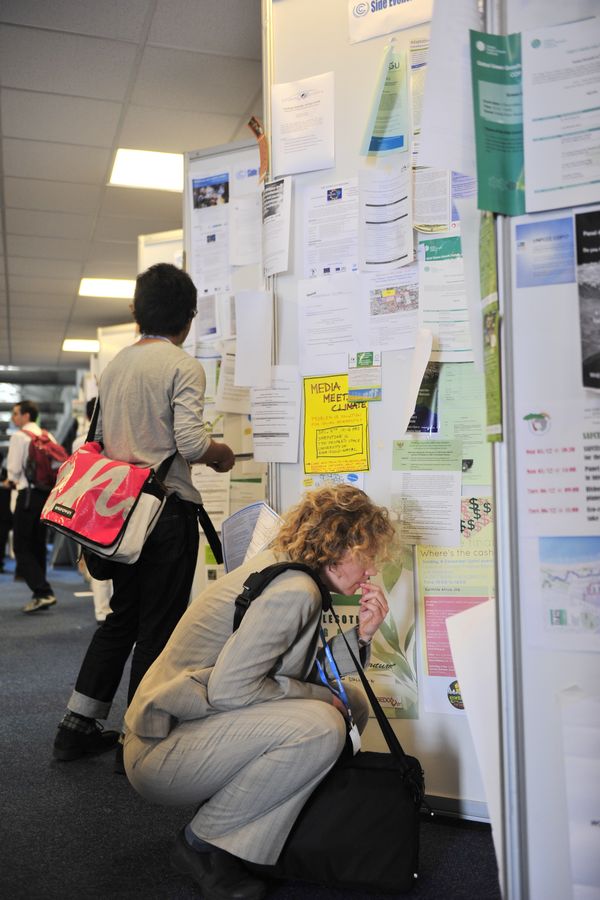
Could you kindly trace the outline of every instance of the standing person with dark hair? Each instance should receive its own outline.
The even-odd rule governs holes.
[[[10,438],[7,460],[7,479],[4,483],[6,487],[18,489],[17,499],[13,520],[13,546],[18,570],[32,591],[32,598],[23,608],[23,613],[32,613],[47,609],[57,602],[46,576],[47,555],[46,540],[47,531],[40,521],[40,514],[50,491],[29,483],[26,473],[26,467],[32,435],[39,435],[43,432],[38,424],[39,410],[36,404],[28,400],[22,400],[13,407],[11,418],[13,423],[19,429]],[[48,435],[53,442],[53,435]]]
[[[129,703],[143,675],[161,651],[186,608],[192,584],[198,552],[198,509],[202,499],[192,483],[189,464],[204,463],[221,473],[231,470],[235,458],[229,446],[212,440],[203,421],[205,374],[200,362],[181,349],[196,314],[197,291],[190,277],[172,264],[159,263],[138,276],[132,312],[141,332],[138,342],[120,351],[102,373],[99,385],[100,414],[94,438],[103,442],[107,457],[154,468],[175,453],[165,480],[168,497],[162,512],[135,565],[113,564],[111,573],[114,589],[111,601],[112,612],[96,630],[85,657],[54,743],[54,758],[66,761],[107,751],[118,743],[119,732],[103,730],[96,720],[107,718],[129,654],[133,648],[128,694]],[[116,770],[120,767],[118,747]]]

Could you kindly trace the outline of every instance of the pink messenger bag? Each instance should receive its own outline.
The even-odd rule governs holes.
[[[58,471],[56,484],[45,503],[40,517],[43,522],[98,555],[116,562],[132,564],[138,559],[146,539],[155,525],[166,501],[166,492],[161,481],[166,475],[174,455],[163,462],[156,472],[150,467],[138,467],[126,462],[112,460],[103,455],[101,443],[89,441],[68,458]]]
[[[100,404],[98,399],[91,420],[86,442],[67,459],[58,470],[56,483],[48,497],[40,516],[42,522],[73,540],[83,548],[102,558],[125,564],[135,564],[141,553],[146,539],[156,524],[167,498],[164,482],[176,452],[162,462],[156,471],[149,467],[139,467],[127,462],[113,460],[103,455],[101,444],[93,440],[99,416]]]

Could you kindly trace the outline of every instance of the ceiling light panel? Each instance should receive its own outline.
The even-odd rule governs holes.
[[[183,192],[183,155],[179,154],[118,148],[109,184],[130,187]]]
[[[135,285],[135,280],[120,279],[82,278],[79,289],[79,296],[92,297],[107,297],[123,299],[132,299],[134,295]]]

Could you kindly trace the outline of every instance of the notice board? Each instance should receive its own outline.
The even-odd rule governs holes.
[[[361,486],[376,502],[394,508],[402,516],[401,504],[409,502],[401,467],[416,449],[408,442],[430,427],[440,439],[422,442],[421,449],[434,451],[421,478],[421,496],[434,470],[455,466],[465,535],[458,546],[422,547],[419,553],[408,546],[394,571],[384,576],[394,617],[381,639],[380,698],[388,677],[387,712],[407,752],[417,754],[425,769],[428,792],[438,809],[449,809],[476,818],[487,819],[486,796],[471,734],[453,675],[444,622],[445,616],[492,597],[494,588],[490,567],[468,565],[481,553],[490,555],[493,515],[491,507],[491,451],[489,446],[475,454],[465,453],[461,421],[461,404],[484,403],[463,366],[442,364],[440,381],[445,400],[443,410],[430,410],[435,421],[407,436],[400,423],[404,413],[402,399],[411,377],[414,350],[384,350],[381,362],[381,400],[368,403],[368,452],[360,456],[360,424],[353,420],[345,447],[335,447],[338,476]],[[318,191],[329,190],[331,198],[352,197],[361,160],[360,153],[377,78],[390,37],[383,34],[355,44],[349,41],[347,0],[281,0],[263,5],[270,83],[279,85],[334,73],[334,164],[320,170],[293,173],[292,233],[289,270],[274,277],[277,329],[275,362],[294,365],[300,363],[299,308],[310,292],[306,246],[307,204]],[[283,509],[297,501],[305,489],[316,483],[323,454],[334,452],[323,421],[323,434],[305,434],[306,447],[300,447],[298,464],[277,465],[277,507]],[[314,405],[329,398],[330,410],[341,407],[336,395],[345,393],[342,378],[305,369],[304,392],[310,392],[308,407],[312,421],[320,421]],[[394,34],[393,52],[410,51],[411,43],[428,39],[427,23]],[[409,286],[399,286],[394,296],[384,288],[373,296],[373,304],[417,304]],[[422,670],[427,641],[431,647],[439,642],[434,677]],[[371,721],[362,744],[368,749],[384,749],[383,740]],[[341,473],[340,452],[354,452],[359,463],[353,473]],[[403,683],[403,709],[394,709],[394,686]],[[429,579],[429,597],[420,596],[414,585]],[[343,620],[352,623],[355,610],[349,600]],[[343,215],[338,225],[340,242],[345,240]],[[422,614],[428,603],[430,615],[426,629]],[[273,114],[267,98],[266,125]],[[450,582],[457,585],[455,598],[447,588]],[[419,479],[419,473],[412,471],[411,480]],[[272,170],[272,177],[286,174]]]

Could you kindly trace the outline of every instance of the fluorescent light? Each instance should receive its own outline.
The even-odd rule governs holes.
[[[139,188],[147,188],[179,192],[183,192],[183,155],[179,154],[118,148],[109,182],[110,185],[116,185]]]
[[[65,339],[62,346],[62,350],[68,352],[97,353],[99,352],[99,340]]]
[[[82,278],[79,289],[79,296],[130,299],[134,297],[135,284],[135,280],[119,279]]]

